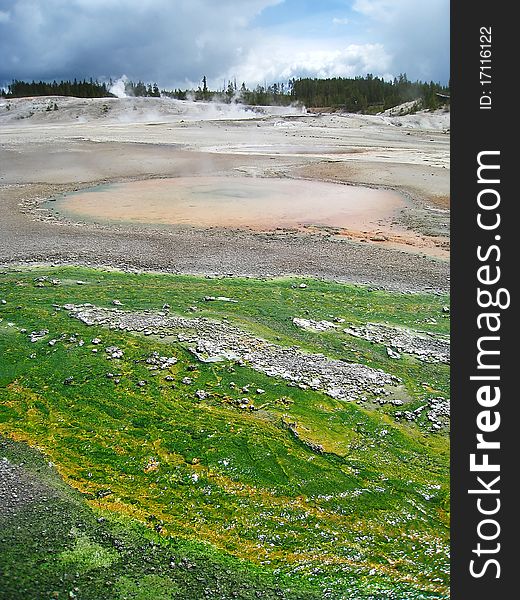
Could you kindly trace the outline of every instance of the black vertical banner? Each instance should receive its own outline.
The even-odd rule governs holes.
[[[511,288],[520,271],[518,258],[519,229],[515,221],[517,201],[512,189],[513,174],[520,171],[512,137],[518,135],[517,113],[518,93],[513,85],[517,75],[515,67],[520,34],[515,32],[514,3],[481,1],[457,2],[451,4],[451,75],[452,137],[451,162],[452,232],[452,450],[451,476],[452,496],[452,598],[456,600],[502,599],[516,597],[518,567],[515,552],[520,504],[513,489],[517,479],[516,461],[518,456],[516,408],[520,400],[513,381],[520,376],[518,342],[519,332],[516,298]]]

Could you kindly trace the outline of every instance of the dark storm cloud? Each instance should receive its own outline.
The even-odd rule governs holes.
[[[275,0],[226,1],[192,0],[45,0],[7,0],[0,3],[0,81],[10,80],[14,77],[22,79],[97,76],[117,76],[125,73],[130,77],[171,83],[198,80],[205,73],[209,78],[219,76],[230,65],[240,61],[241,49],[248,40],[245,34],[247,23],[265,6],[276,4]]]

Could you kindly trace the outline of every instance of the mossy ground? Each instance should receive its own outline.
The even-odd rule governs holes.
[[[160,309],[167,302],[175,314],[225,319],[270,341],[380,368],[403,379],[409,408],[421,405],[429,395],[449,395],[449,368],[442,364],[426,364],[404,354],[400,360],[389,359],[385,347],[348,336],[340,330],[319,334],[294,327],[292,317],[315,319],[344,318],[345,325],[377,322],[440,333],[449,332],[449,317],[441,308],[449,302],[444,296],[392,293],[310,279],[262,280],[123,273],[70,267],[9,270],[0,276],[0,319],[0,433],[40,449],[82,498],[74,496],[72,515],[81,510],[87,525],[79,530],[72,517],[59,525],[60,539],[42,553],[36,537],[14,532],[5,553],[7,583],[24,580],[30,595],[8,598],[46,598],[67,572],[79,572],[78,598],[249,598],[252,593],[293,598],[448,598],[449,574],[449,448],[447,432],[431,433],[424,422],[400,423],[393,418],[394,406],[343,402],[311,390],[302,390],[233,363],[201,364],[175,342],[83,325],[55,307],[68,303],[90,302],[105,307],[120,299],[125,310]],[[209,585],[206,596],[189,578],[177,577],[157,557],[171,551],[200,562],[198,576]],[[177,365],[153,377],[143,361],[154,351],[179,358]],[[152,537],[157,548],[143,564],[131,559],[132,549]],[[114,527],[131,541],[123,554],[100,534]],[[243,396],[242,386],[250,386],[250,395],[259,411],[243,411],[232,402]],[[103,349],[114,344],[124,350],[124,359],[108,361]],[[26,332],[48,329],[49,335],[32,344]],[[204,296],[227,296],[238,303],[202,301]],[[228,581],[212,587],[225,563]],[[200,401],[194,393],[201,388],[212,394]],[[34,579],[35,553],[42,576]],[[102,339],[98,353],[93,353],[95,336]],[[299,438],[286,427],[297,422]],[[106,372],[120,373],[118,385]],[[239,585],[224,589],[231,581],[244,581]],[[94,518],[103,514],[102,525]],[[72,375],[72,385],[63,384]]]

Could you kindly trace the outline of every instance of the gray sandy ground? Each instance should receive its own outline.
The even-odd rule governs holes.
[[[445,248],[449,227],[448,199],[449,193],[449,136],[446,131],[418,127],[404,120],[399,127],[380,117],[266,114],[246,119],[204,119],[202,109],[189,121],[184,111],[176,116],[164,111],[164,101],[154,106],[154,120],[142,123],[103,119],[96,111],[99,103],[70,102],[51,115],[29,99],[18,103],[8,119],[0,107],[0,264],[31,263],[89,264],[179,273],[270,276],[293,274],[360,283],[397,290],[420,291],[447,291],[449,287],[449,263],[447,257],[436,258],[425,248],[398,249],[368,239],[359,241],[325,232],[311,235],[287,231],[264,233],[215,228],[127,226],[108,227],[58,221],[42,202],[58,194],[103,182],[192,175],[235,175],[297,177],[387,187],[406,194],[406,207],[399,221],[420,234],[427,245]],[[112,102],[109,109],[121,119],[130,110]],[[81,111],[81,122],[73,122],[73,111]]]

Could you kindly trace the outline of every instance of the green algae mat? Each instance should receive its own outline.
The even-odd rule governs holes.
[[[446,340],[449,330],[449,298],[433,294],[402,294],[312,279],[278,279],[218,278],[120,272],[70,267],[5,269],[0,276],[0,465],[6,501],[0,512],[0,598],[157,599],[167,598],[442,599],[449,596],[449,422],[439,407],[449,400],[449,363],[428,359],[408,347],[389,347],[388,341],[350,334],[370,324],[424,339]],[[311,357],[326,357],[332,366],[358,364],[395,378],[393,390],[367,388],[349,400],[300,379],[260,370],[245,356],[202,360],[178,332],[143,327],[130,331],[111,322],[89,324],[74,317],[71,308],[87,304],[114,314],[159,315],[216,322],[247,333],[253,345],[263,342]]]

